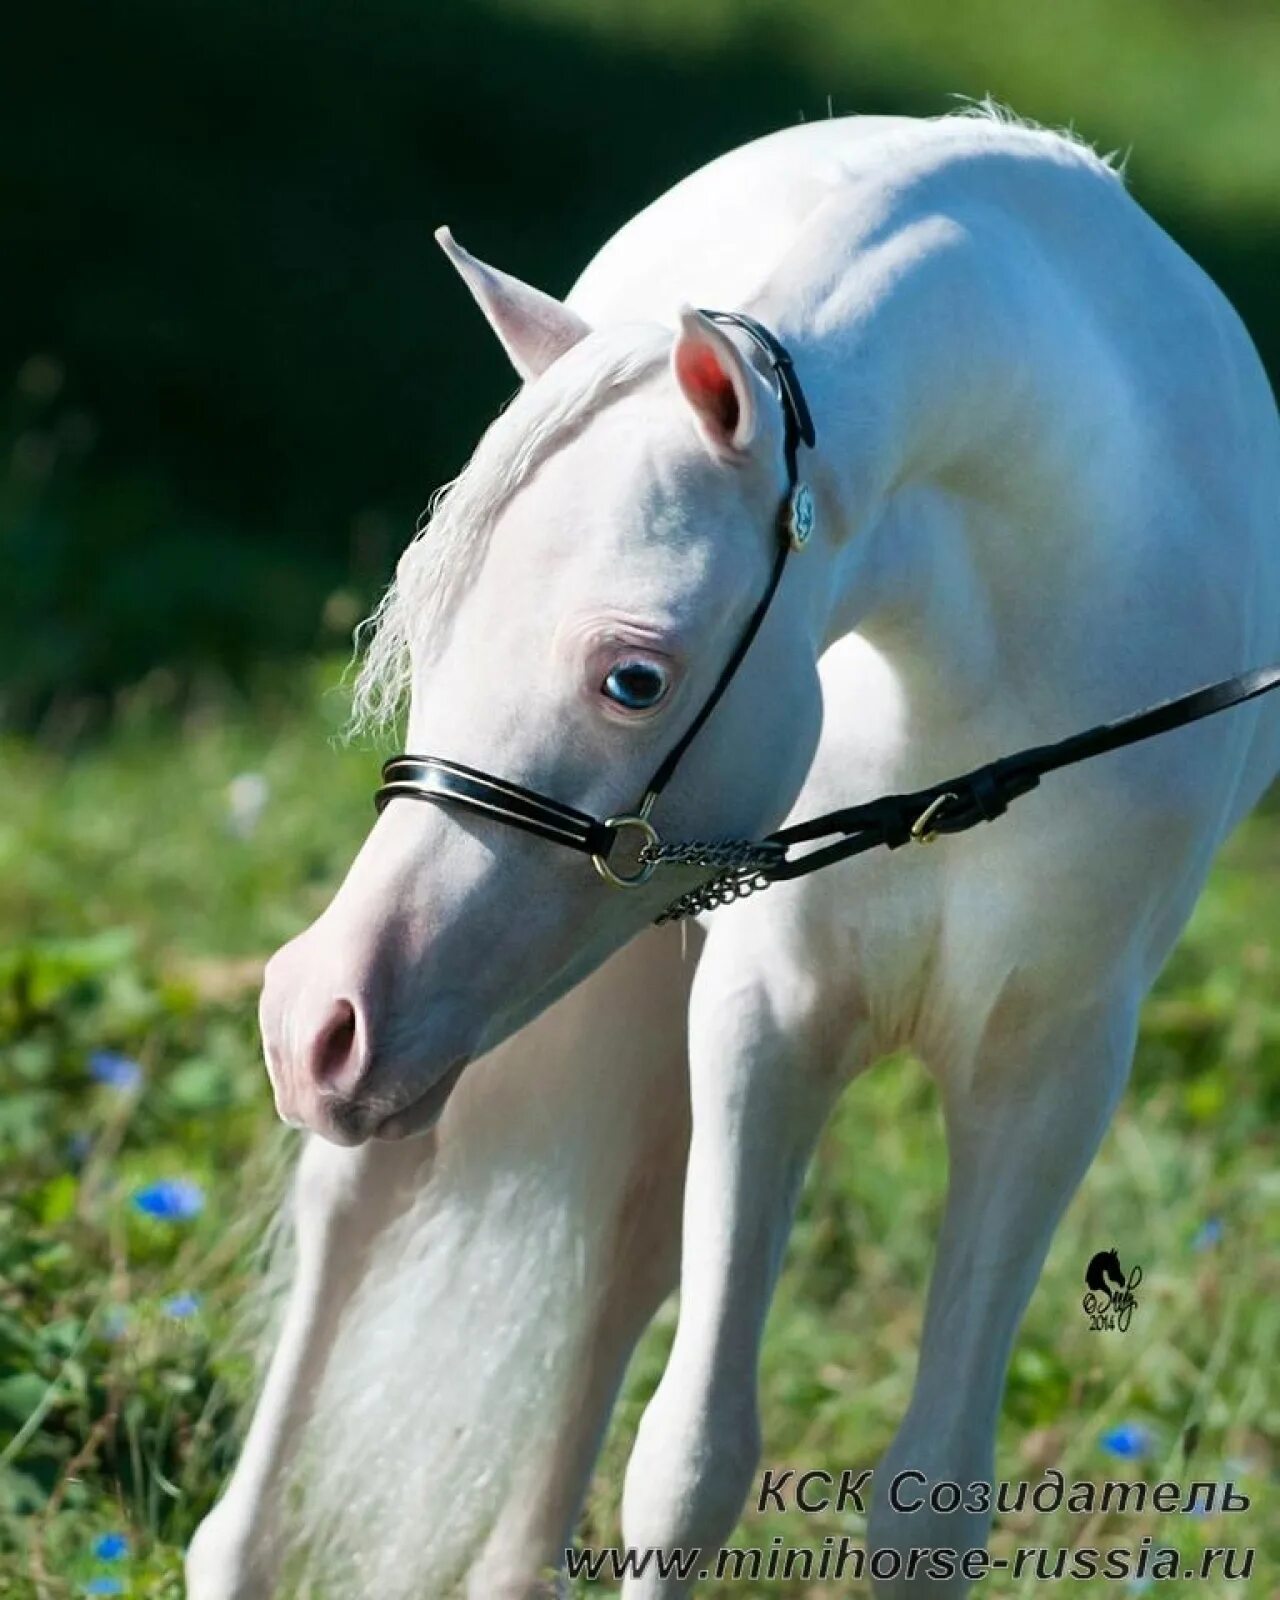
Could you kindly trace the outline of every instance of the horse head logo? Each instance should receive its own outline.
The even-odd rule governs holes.
[[[1126,1280],[1119,1261],[1117,1246],[1109,1250],[1096,1253],[1091,1259],[1086,1270],[1085,1278],[1087,1287],[1097,1292],[1111,1294],[1111,1287],[1124,1288]]]

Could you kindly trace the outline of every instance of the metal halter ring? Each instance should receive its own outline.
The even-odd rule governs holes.
[[[628,875],[616,871],[605,855],[593,854],[591,858],[593,866],[603,881],[612,887],[622,889],[644,885],[652,876],[658,863],[656,859],[640,859],[635,873]],[[642,836],[642,850],[660,845],[660,837],[644,813],[652,802],[652,798],[648,797],[641,813],[609,817],[605,821],[605,826],[617,834],[628,828],[637,829]]]

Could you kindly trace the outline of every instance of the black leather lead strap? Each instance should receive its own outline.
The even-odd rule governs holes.
[[[1258,697],[1280,686],[1280,665],[1249,671],[1080,733],[1052,744],[1026,751],[1009,760],[1031,764],[1040,775],[1189,724]]]
[[[1035,789],[1046,774],[1174,730],[1248,701],[1280,687],[1279,665],[1248,672],[1054,742],[1027,749],[913,793],[882,797],[862,805],[834,811],[775,832],[767,841],[785,847],[834,837],[834,842],[762,870],[770,881],[790,881],[875,847],[894,849],[909,842],[958,833],[1001,816],[1013,800]]]

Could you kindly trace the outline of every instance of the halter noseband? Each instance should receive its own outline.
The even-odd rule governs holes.
[[[769,582],[710,694],[651,779],[635,812],[598,819],[560,802],[459,763],[432,756],[396,755],[385,764],[375,802],[379,811],[398,796],[458,806],[589,856],[601,878],[616,888],[631,888],[646,883],[660,864],[708,868],[714,875],[680,896],[656,919],[662,923],[727,905],[773,883],[797,878],[875,847],[894,848],[964,831],[1002,816],[1012,801],[1034,789],[1049,773],[1185,725],[1280,688],[1280,665],[1249,671],[1055,742],[1026,749],[920,791],[883,797],[786,826],[761,841],[662,842],[650,819],[653,806],[727,689],[762,624],[780,582],[789,552],[803,550],[812,535],[816,515],[812,491],[798,476],[798,449],[816,444],[811,415],[788,352],[768,329],[742,312],[703,311],[711,321],[741,329],[766,357],[782,409],[787,484],[776,518],[776,552]],[[609,859],[620,836],[629,831],[639,836],[636,870],[621,872]],[[788,856],[792,845],[816,846],[797,858]]]
[[[787,482],[775,519],[776,552],[769,581],[713,688],[685,731],[653,774],[635,811],[600,820],[551,798],[459,763],[432,756],[397,755],[386,762],[374,803],[380,812],[393,798],[409,798],[462,807],[590,856],[598,874],[613,887],[635,887],[648,881],[662,858],[662,844],[650,818],[653,806],[670,781],[681,760],[726,691],[763,622],[781,580],[789,552],[803,550],[814,531],[815,509],[811,488],[799,479],[798,454],[801,443],[810,448],[817,442],[811,414],[788,352],[776,337],[759,322],[742,312],[702,311],[710,321],[740,328],[766,357],[781,406],[784,426],[783,448]],[[623,872],[609,862],[619,835],[629,830],[638,834],[641,848],[635,871]],[[782,852],[759,845],[753,849],[763,862]]]

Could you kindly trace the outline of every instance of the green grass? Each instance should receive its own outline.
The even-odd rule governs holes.
[[[258,960],[322,906],[367,824],[374,756],[333,743],[343,707],[330,670],[264,682],[245,702],[212,691],[179,716],[156,682],[121,701],[109,739],[70,758],[15,741],[0,755],[0,1243],[0,1596],[44,1600],[79,1594],[93,1576],[117,1575],[131,1596],[178,1597],[180,1550],[234,1458],[234,1410],[250,1384],[249,1359],[231,1330],[275,1188],[281,1146],[257,1052],[253,1015]],[[1064,1223],[1016,1349],[1000,1435],[1000,1474],[1015,1479],[1054,1464],[1069,1477],[1234,1478],[1253,1499],[1240,1516],[1005,1519],[993,1545],[1134,1542],[1149,1534],[1189,1555],[1207,1544],[1259,1547],[1251,1594],[1270,1594],[1280,1573],[1280,1518],[1272,1505],[1280,1410],[1273,1373],[1280,1344],[1280,1190],[1274,1133],[1280,1086],[1280,817],[1255,817],[1231,844],[1146,1015],[1135,1082],[1099,1159]],[[768,1334],[763,1379],[767,1463],[837,1470],[872,1465],[904,1408],[946,1167],[935,1100],[926,1076],[908,1060],[890,1062],[852,1088],[822,1140]],[[668,1307],[637,1356],[598,1474],[583,1537],[613,1543],[621,1465],[674,1326]],[[1088,1255],[1113,1242],[1146,1273],[1129,1334],[1091,1334],[1079,1305]],[[854,1515],[750,1517],[734,1542],[819,1545],[824,1535],[862,1532]],[[163,1222],[138,1214],[130,1199],[140,1185],[171,1175],[198,1180],[208,1203],[191,1222]],[[244,771],[263,774],[270,794],[260,825],[244,838],[231,829],[227,784]],[[137,1058],[144,1082],[125,1095],[90,1080],[87,1055],[106,1047]],[[1106,1455],[1099,1436],[1115,1422],[1141,1423],[1154,1443],[1134,1465]],[[785,1582],[707,1588],[706,1594],[831,1597],[850,1588]],[[91,1542],[109,1530],[129,1535],[126,1558],[95,1562]],[[188,1290],[201,1298],[196,1315],[175,1320],[165,1302]],[[1207,1219],[1221,1220],[1221,1242],[1195,1248]],[[1072,1594],[1124,1594],[1124,1584],[1084,1583]],[[993,1580],[984,1593],[1031,1595]]]

